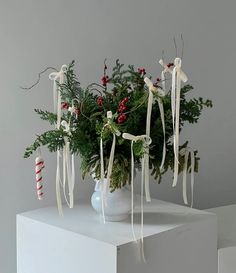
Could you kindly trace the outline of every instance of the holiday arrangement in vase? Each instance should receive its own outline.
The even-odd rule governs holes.
[[[198,171],[198,159],[197,151],[193,151],[188,145],[188,141],[182,143],[179,139],[180,132],[186,123],[197,123],[203,108],[212,106],[212,102],[208,99],[198,98],[186,98],[194,88],[186,83],[188,79],[182,68],[181,58],[175,58],[173,62],[166,64],[161,59],[159,63],[162,71],[159,76],[152,77],[148,75],[146,69],[141,67],[136,69],[133,65],[124,66],[117,60],[112,70],[108,68],[105,61],[101,83],[91,83],[85,88],[81,86],[74,70],[74,61],[67,65],[63,65],[59,71],[54,71],[48,76],[53,82],[54,111],[35,109],[40,118],[49,122],[54,128],[37,136],[32,145],[26,148],[24,156],[26,158],[37,152],[36,171],[37,192],[40,200],[43,194],[42,172],[44,165],[40,150],[41,146],[46,146],[50,152],[56,152],[57,156],[56,185],[56,192],[59,211],[62,213],[62,192],[69,206],[73,207],[73,193],[75,182],[75,173],[74,156],[79,155],[81,159],[81,170],[83,178],[87,174],[92,175],[97,182],[96,187],[101,191],[103,217],[106,205],[106,199],[109,193],[122,188],[126,185],[131,185],[132,201],[131,210],[133,206],[134,168],[139,169],[141,173],[141,187],[147,201],[151,200],[149,185],[149,173],[160,183],[163,175],[169,170],[173,170],[173,187],[177,184],[178,174],[183,172],[183,198],[186,205],[188,203],[187,192],[187,172],[191,172],[191,183],[193,188],[193,173]]]

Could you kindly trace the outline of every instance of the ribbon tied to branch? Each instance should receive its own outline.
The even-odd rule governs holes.
[[[159,107],[162,125],[163,131],[163,144],[162,161],[160,166],[160,170],[163,168],[165,160],[166,152],[165,130],[164,109],[163,104],[161,98],[165,96],[165,91],[160,88],[154,86],[151,80],[147,77],[145,77],[144,80],[149,90],[148,104],[147,108],[146,127],[146,134],[149,138],[150,136],[151,116],[153,101],[153,97],[154,93],[156,95]],[[149,147],[144,157],[144,162],[145,168],[144,172],[145,180],[145,187],[146,199],[147,201],[151,201],[150,195],[149,182]]]
[[[100,166],[101,172],[101,185],[102,213],[104,222],[105,224],[105,207],[107,199],[107,195],[110,189],[110,181],[112,172],[114,157],[115,154],[116,136],[120,136],[121,133],[117,129],[113,128],[112,124],[112,120],[113,116],[111,111],[107,111],[107,122],[103,127],[101,134],[100,141],[100,158],[101,168]],[[107,172],[107,176],[104,180],[105,176],[104,164],[103,145],[103,137],[102,135],[105,128],[110,129],[113,135],[112,145],[111,148],[108,165]]]
[[[58,87],[58,83],[62,85],[65,81],[65,72],[66,74],[68,68],[67,65],[62,65],[60,71],[56,72],[52,72],[49,76],[49,80],[53,80],[53,93],[54,111],[57,116],[56,130],[57,129],[59,129],[61,124],[61,96],[60,91]],[[60,175],[60,159],[61,155],[60,154],[60,150],[58,150],[57,153],[57,160],[56,179],[56,194],[58,210],[60,215],[63,215],[61,198],[60,187],[61,180]]]
[[[141,246],[141,254],[143,261],[146,261],[144,253],[143,238],[143,223],[144,225],[143,219],[143,215],[144,211],[143,206],[144,208],[143,199],[144,188],[145,168],[145,156],[147,152],[152,141],[149,135],[143,135],[135,136],[131,134],[127,133],[123,133],[122,136],[124,139],[132,141],[131,142],[131,224],[133,237],[136,242],[137,242],[134,229],[134,153],[133,148],[134,142],[140,141],[144,142],[143,143],[144,154],[141,160],[141,169],[142,167],[141,176],[141,229],[140,234],[141,240],[140,238]]]

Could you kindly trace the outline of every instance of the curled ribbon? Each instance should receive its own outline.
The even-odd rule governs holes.
[[[49,79],[54,81],[53,82],[53,95],[54,107],[54,111],[57,115],[57,120],[56,129],[60,129],[61,119],[61,97],[60,92],[58,89],[58,84],[56,83],[63,84],[65,81],[65,74],[68,68],[67,65],[62,65],[62,66],[59,72],[53,72],[49,75]],[[60,188],[60,180],[61,182],[60,173],[60,150],[58,150],[57,153],[57,160],[56,179],[56,194],[58,210],[60,215],[63,215]]]
[[[140,140],[143,141],[143,145],[145,152],[147,149],[152,141],[150,137],[151,136],[145,135],[135,136],[131,134],[127,133],[123,133],[122,136],[124,139],[132,141],[131,142],[131,222],[132,232],[134,240],[135,241],[137,242],[134,229],[134,157],[133,146],[134,142],[136,142]],[[144,177],[145,163],[144,165],[145,153],[141,161],[142,165],[141,186],[141,229],[140,233],[141,237],[140,241],[141,243],[141,254],[143,261],[146,261],[144,253],[143,237],[143,210],[144,212],[143,205],[143,195],[144,181]]]
[[[118,137],[121,133],[117,130],[116,132],[113,132],[113,139],[110,153],[108,165],[107,174],[107,179],[103,179],[105,178],[104,164],[103,147],[103,143],[102,136],[101,134],[100,141],[100,152],[101,170],[101,185],[102,213],[104,222],[105,224],[105,208],[107,195],[109,191],[110,187],[110,179],[112,172],[114,158],[116,141],[116,134]],[[109,110],[107,113],[107,123],[103,126],[102,133],[105,128],[111,128],[112,114],[111,110],[110,112]]]
[[[166,152],[165,135],[165,130],[164,111],[163,104],[160,98],[159,97],[161,97],[165,96],[165,91],[160,88],[155,87],[152,82],[149,78],[145,77],[144,80],[149,89],[149,93],[147,110],[146,129],[146,134],[149,138],[150,136],[150,132],[151,116],[153,100],[153,93],[155,93],[158,95],[158,103],[161,117],[163,132],[164,139],[163,143],[163,147],[162,160],[161,164],[160,169],[162,169],[164,164]],[[146,199],[147,201],[151,201],[150,195],[149,180],[149,148],[148,146],[147,151],[147,152],[144,157],[144,162],[145,168],[144,173],[145,187]]]

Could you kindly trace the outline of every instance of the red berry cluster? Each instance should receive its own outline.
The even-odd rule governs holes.
[[[65,102],[62,102],[61,104],[61,108],[64,109],[68,110],[69,106],[69,104]]]
[[[155,80],[157,81],[153,84],[154,86],[155,87],[159,87],[159,82],[160,84],[161,80],[159,77]]]
[[[104,87],[106,87],[108,82],[109,82],[109,77],[108,76],[104,76],[101,78],[101,82]]]
[[[175,63],[168,63],[167,66],[169,68],[175,65],[173,64]]]
[[[123,123],[127,120],[127,116],[123,113],[121,113],[118,117],[117,121],[118,121],[119,124]]]
[[[118,112],[123,113],[127,108],[127,106],[125,105],[128,101],[128,99],[126,96],[124,99],[119,102],[119,105]]]
[[[146,72],[145,68],[138,68],[138,73],[143,76],[144,74],[145,76]]]
[[[102,96],[100,96],[98,97],[96,102],[98,106],[102,106],[104,102],[104,100]]]
[[[119,105],[118,112],[120,112],[120,116],[119,114],[117,121],[119,123],[124,123],[126,120],[127,119],[127,115],[123,113],[127,108],[127,106],[125,105],[128,101],[129,100],[128,97],[125,97],[124,99],[119,102]]]

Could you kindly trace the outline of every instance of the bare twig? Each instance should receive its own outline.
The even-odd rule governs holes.
[[[183,60],[184,50],[184,43],[183,34],[181,33],[182,49],[181,56],[182,61]]]
[[[178,53],[177,50],[177,45],[175,37],[173,38],[175,49],[175,57],[177,58]]]
[[[58,71],[53,67],[48,67],[43,70],[44,71],[39,72],[37,81],[35,83],[28,87],[24,87],[20,86],[21,89],[26,90],[31,90],[33,88],[38,84],[39,84],[41,77],[41,75],[45,73],[46,71],[51,70]]]

